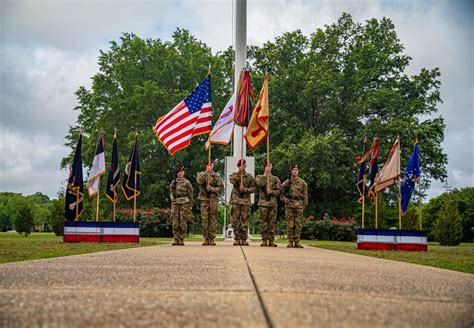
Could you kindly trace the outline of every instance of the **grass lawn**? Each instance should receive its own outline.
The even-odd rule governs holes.
[[[304,241],[304,243],[311,246],[345,252],[397,261],[412,263],[430,266],[469,273],[474,273],[474,243],[463,243],[458,246],[449,247],[445,246],[441,246],[437,243],[429,243],[427,252],[395,251],[379,251],[357,250],[355,242],[316,241]]]
[[[150,246],[163,244],[170,242],[166,239],[162,238],[140,238],[140,244],[132,243],[63,243],[62,237],[57,237],[52,233],[32,233],[27,237],[14,233],[0,233],[0,264],[5,263],[29,260],[48,258],[89,253],[145,246]]]

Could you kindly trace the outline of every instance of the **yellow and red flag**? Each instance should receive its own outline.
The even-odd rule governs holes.
[[[252,150],[258,145],[266,138],[268,131],[269,110],[268,91],[268,76],[265,76],[264,82],[256,105],[251,117],[250,121],[248,125],[245,137],[247,144]]]

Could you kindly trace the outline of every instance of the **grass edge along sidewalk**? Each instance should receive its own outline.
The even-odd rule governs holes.
[[[29,260],[49,258],[114,250],[158,245],[171,243],[172,238],[140,238],[140,244],[130,243],[62,243],[62,237],[57,237],[52,233],[32,233],[28,238],[15,233],[0,233],[0,264]],[[429,243],[429,252],[379,251],[372,251],[356,250],[356,242],[347,242],[306,240],[302,243],[310,246],[351,253],[366,256],[430,266],[474,274],[474,243],[463,243],[459,246],[452,247],[440,246],[436,243]],[[287,241],[283,239],[278,239],[279,247],[284,247]],[[197,235],[196,238],[186,240],[202,241]]]
[[[168,243],[167,239],[151,238],[140,238],[140,243],[64,243],[62,236],[56,236],[52,233],[32,233],[27,237],[14,233],[0,233],[0,264],[30,260],[51,258],[58,257],[91,253],[139,247],[159,245]]]
[[[422,265],[469,273],[474,274],[474,243],[462,243],[458,246],[441,246],[437,243],[431,242],[429,243],[427,252],[393,251],[389,251],[357,250],[355,242],[315,241],[304,241],[304,244],[314,247],[338,251],[379,258]]]

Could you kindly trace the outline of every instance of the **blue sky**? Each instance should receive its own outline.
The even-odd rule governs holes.
[[[107,50],[109,41],[118,39],[122,32],[132,32],[143,38],[158,38],[169,40],[176,27],[189,29],[191,33],[211,47],[214,52],[225,49],[232,44],[232,1],[116,1],[112,0],[94,1],[10,1],[0,0],[0,110],[0,191],[12,191],[27,194],[41,191],[53,197],[67,178],[68,172],[59,168],[60,160],[70,151],[62,145],[69,126],[74,123],[77,113],[72,110],[77,104],[74,93],[81,84],[90,88],[92,76],[98,71],[97,59],[100,49]],[[398,34],[407,54],[413,58],[407,73],[416,74],[421,69],[439,67],[441,71],[441,95],[444,102],[438,108],[446,123],[444,148],[448,156],[448,184],[453,187],[474,186],[474,102],[473,25],[474,7],[471,1],[320,1],[268,1],[248,0],[248,44],[260,45],[284,32],[300,29],[308,35],[316,30],[336,21],[343,11],[350,13],[354,20],[361,22],[371,18],[389,17],[394,23]],[[430,197],[438,195],[444,191],[441,182],[434,181],[428,193]]]

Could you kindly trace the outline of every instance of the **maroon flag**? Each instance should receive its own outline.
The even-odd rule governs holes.
[[[248,71],[245,67],[240,74],[238,85],[237,99],[236,102],[235,123],[241,126],[247,126],[247,117],[248,109],[252,107],[254,98],[254,91],[250,80],[250,76]]]

